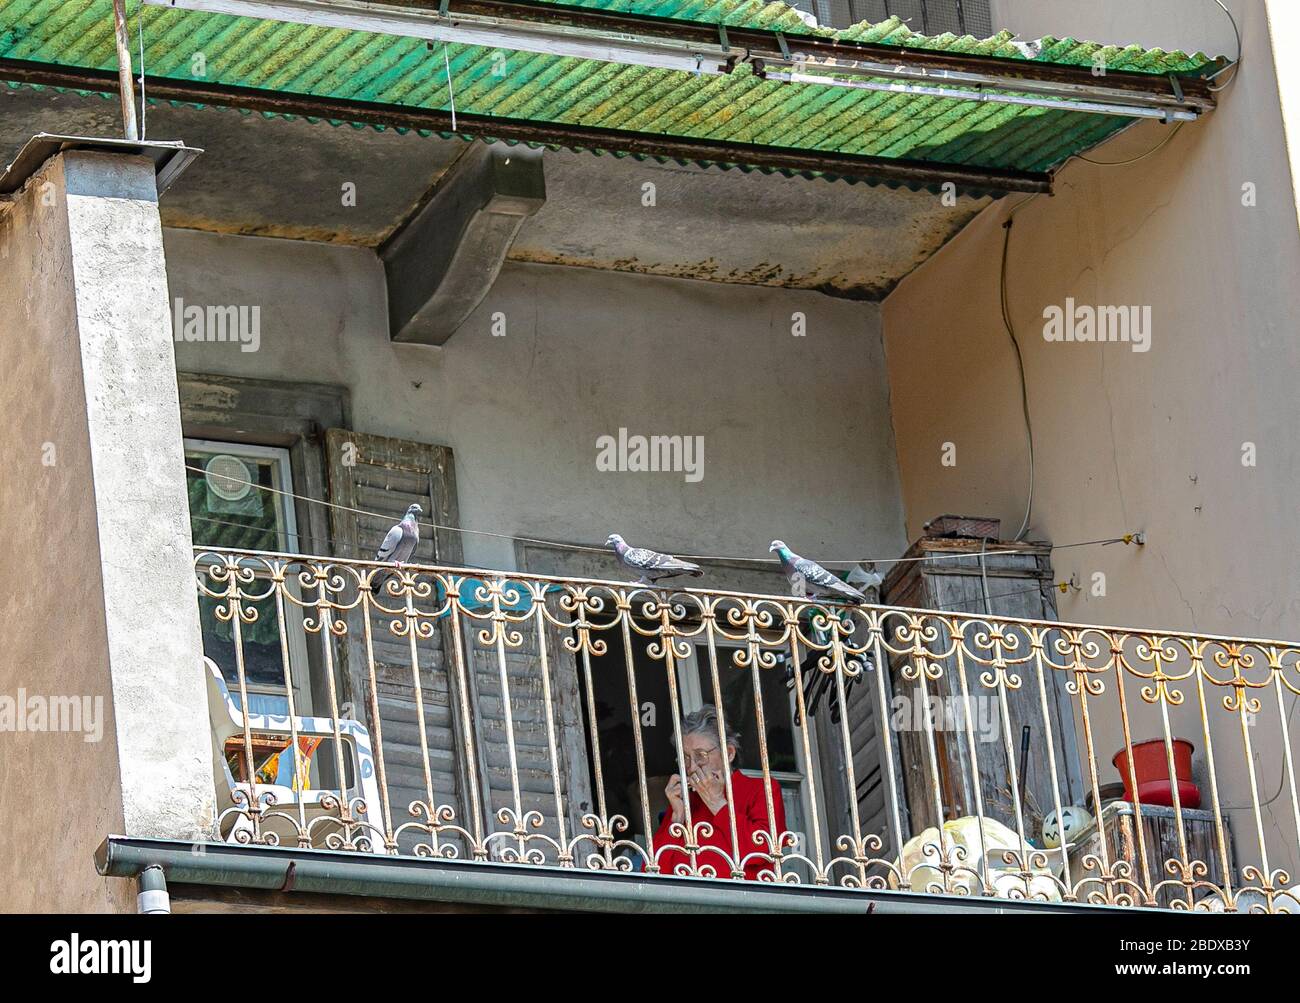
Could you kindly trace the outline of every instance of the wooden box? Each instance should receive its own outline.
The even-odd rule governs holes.
[[[1145,875],[1139,850],[1137,811],[1132,803],[1112,800],[1104,805],[1100,830],[1097,821],[1075,836],[1075,844],[1068,852],[1071,883],[1077,886],[1082,880],[1100,872],[1084,870],[1084,858],[1091,854],[1102,860],[1102,834],[1104,830],[1108,858],[1112,868],[1117,861],[1124,861],[1132,867],[1131,876],[1140,889],[1154,888],[1162,882],[1179,880],[1180,874],[1170,874],[1164,865],[1167,860],[1182,861],[1176,814],[1172,807],[1141,805],[1141,830],[1145,853],[1146,870]],[[1221,888],[1224,880],[1223,861],[1225,857],[1230,871],[1235,869],[1230,835],[1225,821],[1223,828],[1224,847],[1220,848],[1213,811],[1182,809],[1182,821],[1188,861],[1205,863],[1206,873],[1195,878]],[[1181,885],[1170,885],[1156,891],[1157,904],[1168,909],[1176,899],[1186,903],[1187,896]],[[1079,888],[1079,899],[1085,901],[1091,891],[1104,891],[1104,884],[1090,882]],[[1214,893],[1212,888],[1193,888],[1193,902]],[[1132,893],[1131,887],[1116,884],[1111,887],[1118,893]],[[1059,851],[1049,851],[1051,860],[1057,860]]]

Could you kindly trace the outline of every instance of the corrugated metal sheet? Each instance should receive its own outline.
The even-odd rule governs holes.
[[[827,28],[810,28],[795,9],[783,3],[766,3],[755,0],[534,0],[534,2],[704,23],[783,32],[791,36],[800,35],[1025,60],[1075,66],[1092,66],[1097,53],[1103,53],[1108,66],[1117,71],[1157,73],[1196,73],[1217,64],[1203,53],[1187,54],[1178,50],[1147,49],[1136,45],[1124,47],[1047,36],[1028,47],[1007,30],[986,39],[948,35],[926,36],[912,31],[897,16],[877,23],[863,22],[838,31]]]
[[[1052,110],[761,80],[744,64],[728,76],[697,77],[688,73],[460,45],[447,46],[450,82],[440,45],[432,50],[421,41],[356,31],[310,27],[155,7],[134,8],[128,8],[143,21],[146,71],[151,76],[335,98],[446,110],[454,99],[457,112],[521,120],[791,148],[1025,171],[1045,171],[1127,126],[1128,119]],[[8,0],[0,10],[0,57],[95,70],[113,70],[116,65],[111,26],[111,0]],[[635,13],[792,31],[808,31],[796,12],[784,5],[728,0],[635,0],[586,0],[584,5]],[[1038,60],[1086,66],[1103,51],[1111,68],[1156,73],[1196,73],[1209,62],[1204,56],[1045,39]],[[1005,34],[989,39],[917,36],[895,18],[877,25],[860,24],[837,34],[839,38],[1024,59],[1031,58]]]

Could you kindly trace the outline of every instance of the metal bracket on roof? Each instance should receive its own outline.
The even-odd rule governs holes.
[[[450,0],[440,0],[438,11],[438,17],[445,19],[448,17],[449,7]]]
[[[788,43],[783,33],[778,31],[775,36],[784,59],[788,62],[792,61]]]
[[[1169,79],[1177,101],[1181,104],[1185,101],[1184,92],[1180,82],[1175,74],[1170,74]]]
[[[148,157],[154,164],[158,196],[162,195],[204,150],[187,146],[182,141],[136,141],[112,138],[71,136],[41,133],[36,135],[23,146],[13,161],[0,174],[0,196],[12,195],[52,157],[62,152],[79,150]]]
[[[718,27],[720,43],[721,49],[725,52],[729,52],[730,48],[726,29],[725,25],[719,24]]]

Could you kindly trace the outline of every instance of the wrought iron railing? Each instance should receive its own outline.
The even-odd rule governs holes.
[[[1292,885],[1300,839],[1291,714],[1300,693],[1300,648],[1292,644],[872,606],[845,607],[807,599],[310,557],[197,547],[195,561],[213,689],[216,752],[228,787],[220,823],[222,839],[463,860],[824,886],[1200,910],[1300,911]],[[676,809],[664,790],[667,770],[726,803],[715,811],[684,792]],[[701,759],[738,736],[739,768],[704,772]],[[722,710],[704,732],[682,733],[687,712],[705,703]]]

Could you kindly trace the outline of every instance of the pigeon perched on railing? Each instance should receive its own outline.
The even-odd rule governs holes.
[[[393,562],[400,566],[409,561],[419,542],[419,529],[417,518],[422,512],[422,507],[417,503],[412,503],[402,520],[390,528],[376,554],[376,561]]]
[[[685,575],[699,577],[703,575],[702,569],[697,565],[648,549],[630,547],[619,534],[612,534],[607,538],[606,545],[613,547],[624,565],[641,574],[640,584],[652,585],[660,580]]]
[[[771,543],[769,551],[777,553],[783,570],[789,580],[793,595],[804,596],[810,593],[815,596],[831,598],[853,604],[869,602],[867,597],[857,590],[829,572],[817,563],[793,553],[783,541],[776,540]]]

